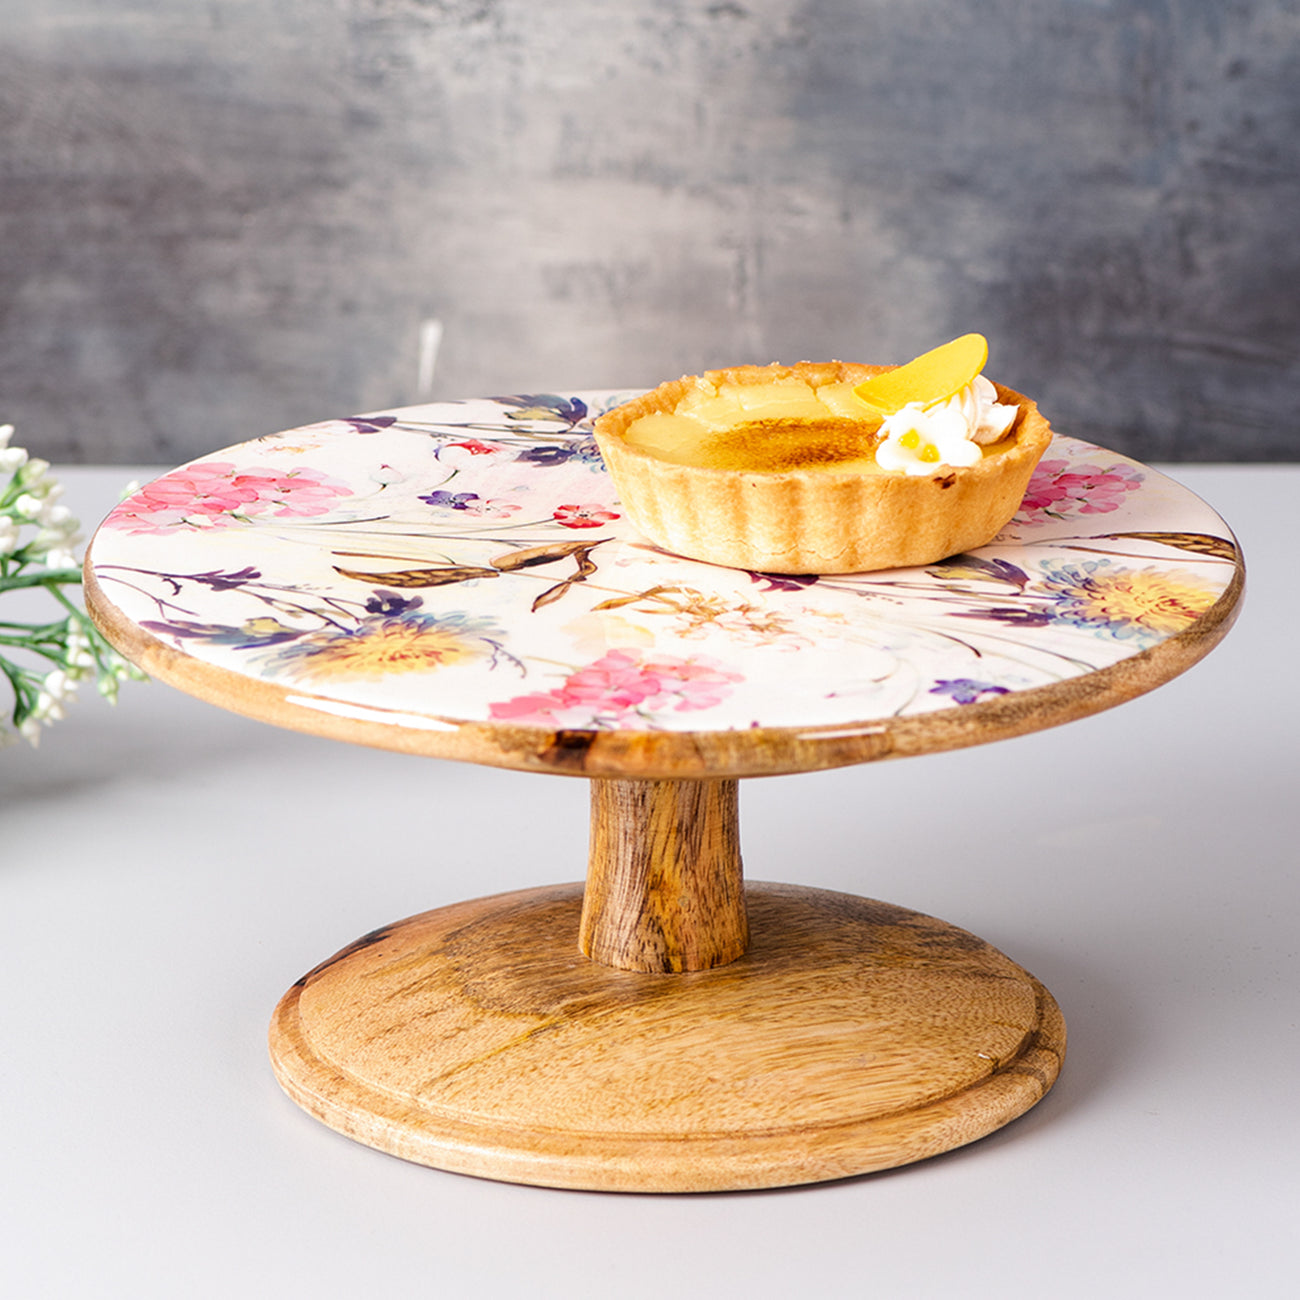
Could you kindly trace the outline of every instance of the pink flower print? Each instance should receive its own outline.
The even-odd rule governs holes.
[[[1016,519],[1021,524],[1043,523],[1048,519],[1064,520],[1075,515],[1108,513],[1118,508],[1126,495],[1140,487],[1144,475],[1134,466],[1118,461],[1108,466],[1074,465],[1064,459],[1040,460],[1031,479]]]
[[[110,515],[109,525],[133,532],[168,532],[183,528],[225,527],[269,514],[281,517],[309,517],[326,513],[338,497],[353,495],[351,488],[310,467],[284,471],[259,468],[240,470],[232,462],[207,461],[180,468],[143,487],[119,505]]]
[[[233,484],[242,490],[255,492],[260,514],[268,512],[277,517],[314,517],[327,513],[336,498],[342,495],[352,495],[350,489],[316,471],[305,469],[282,474],[256,470],[234,477]]]
[[[564,526],[571,528],[595,528],[619,518],[619,514],[608,510],[598,502],[587,504],[562,504],[553,511],[554,520]]]
[[[531,693],[489,706],[493,719],[555,728],[624,730],[652,724],[656,714],[702,710],[716,706],[729,696],[733,684],[743,680],[743,676],[707,658],[679,658],[617,649],[573,673],[559,687],[543,693]]]

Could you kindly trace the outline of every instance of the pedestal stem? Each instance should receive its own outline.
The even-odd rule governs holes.
[[[738,825],[738,782],[734,780],[643,780],[596,779],[591,782],[591,832],[589,866],[580,927],[580,949],[595,961],[618,968],[650,972],[685,972],[723,965],[743,955],[748,943]]]

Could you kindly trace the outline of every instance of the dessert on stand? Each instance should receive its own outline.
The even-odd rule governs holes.
[[[989,543],[1010,520],[1024,495],[1032,472],[1051,440],[1051,428],[1030,399],[994,384],[981,373],[989,350],[982,334],[966,334],[901,366],[803,362],[794,365],[738,366],[670,381],[596,418],[593,431],[628,517],[643,534],[677,555],[761,572],[826,575],[925,565]]]
[[[596,446],[592,421],[634,395],[598,392],[448,402],[323,423],[238,444],[166,474],[121,503],[98,530],[86,559],[87,603],[113,644],[156,677],[224,708],[321,736],[425,755],[590,779],[592,816],[586,879],[445,906],[367,934],[308,973],[282,997],[271,1026],[272,1065],[287,1094],[324,1123],[382,1150],[441,1169],[551,1186],[640,1191],[701,1191],[798,1184],[893,1167],[976,1140],[1028,1110],[1052,1087],[1065,1049],[1065,1026],[1050,992],[1011,959],[960,928],[885,902],[799,886],[743,881],[738,823],[739,781],[982,744],[1084,717],[1156,687],[1198,661],[1229,629],[1243,588],[1243,564],[1227,525],[1194,495],[1138,462],[1056,433],[1014,517],[987,546],[918,567],[817,575],[725,568],[668,554],[630,526]],[[1033,791],[1023,792],[1022,816],[1040,816]]]

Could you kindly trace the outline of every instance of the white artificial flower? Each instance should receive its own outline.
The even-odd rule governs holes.
[[[884,439],[876,448],[876,462],[886,471],[900,471],[912,476],[929,475],[944,467],[967,467],[978,463],[982,456],[980,448],[969,438],[969,427],[963,412],[960,393],[954,398],[927,406],[912,402],[886,418],[881,427]]]
[[[71,569],[76,569],[80,567],[76,553],[68,548],[56,547],[47,552],[44,557],[44,562],[47,567],[54,570]]]
[[[130,662],[118,655],[114,654],[110,656],[111,671],[118,680],[129,680],[144,681],[148,680],[147,674]]]
[[[885,469],[915,475],[929,474],[943,467],[970,467],[982,458],[981,446],[1004,438],[1016,416],[1017,406],[998,404],[995,385],[980,374],[954,397],[926,405],[911,403],[887,417],[881,425],[882,441],[876,449],[876,461]]]
[[[56,485],[55,481],[49,477],[50,462],[39,458],[28,458],[18,472],[18,484],[32,495],[43,499]]]
[[[91,674],[96,666],[96,662],[89,639],[77,624],[73,622],[68,635],[64,657],[68,673],[76,680],[80,680]]]
[[[26,450],[20,447],[4,447],[0,452],[0,475],[11,475],[23,467],[28,458]]]
[[[0,559],[6,578],[19,577],[18,586],[42,585],[61,598],[66,610],[53,622],[5,622],[6,646],[49,656],[56,646],[55,666],[37,681],[31,670],[10,661],[6,648],[0,648],[0,662],[19,693],[19,704],[29,708],[15,733],[36,746],[44,726],[66,717],[66,706],[75,698],[82,680],[95,678],[98,689],[112,704],[123,679],[145,680],[144,674],[105,646],[83,614],[72,611],[59,589],[78,582],[80,526],[67,507],[58,503],[64,489],[51,474],[49,462],[29,456],[24,448],[10,446],[13,425],[0,425],[0,484],[6,504],[0,511]],[[15,732],[0,725],[0,744],[13,740]],[[30,526],[36,534],[24,544],[24,533]],[[26,573],[28,567],[43,566],[47,572]]]
[[[56,720],[61,720],[66,716],[60,701],[56,700],[46,692],[42,691],[37,696],[35,704],[28,718],[41,722]]]

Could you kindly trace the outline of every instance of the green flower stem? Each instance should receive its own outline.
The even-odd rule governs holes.
[[[57,621],[42,625],[36,625],[23,622],[12,622],[0,621],[0,629],[7,631],[19,631],[30,636],[44,637],[56,634],[66,626],[66,619],[61,618]]]
[[[20,574],[8,577],[0,577],[0,593],[10,590],[45,586],[58,598],[61,594],[57,589],[57,584],[80,584],[82,577],[80,569],[45,570],[34,574]],[[80,612],[69,606],[81,618]],[[68,604],[65,598],[62,603]]]
[[[30,712],[37,693],[32,674],[0,656],[0,670],[9,680],[14,696],[14,707],[13,714],[15,722],[20,721],[22,716]]]
[[[50,476],[48,463],[20,452],[18,468],[6,478],[0,475],[0,542],[6,552],[0,556],[0,592],[43,589],[57,603],[59,618],[43,622],[0,621],[0,685],[6,679],[14,697],[8,726],[0,720],[0,744],[12,739],[15,732],[35,746],[43,727],[65,716],[64,711],[83,681],[94,680],[98,690],[110,703],[115,700],[121,680],[144,680],[144,674],[120,657],[66,590],[82,586],[82,569],[76,564],[77,524],[65,507],[55,504],[61,488]],[[12,427],[1,426],[0,448],[8,448]],[[33,500],[16,507],[25,494]],[[5,462],[14,460],[11,447]]]
[[[7,646],[28,651],[58,664],[63,664],[66,647],[63,641],[39,640],[30,637],[24,638],[0,636],[0,646]]]

